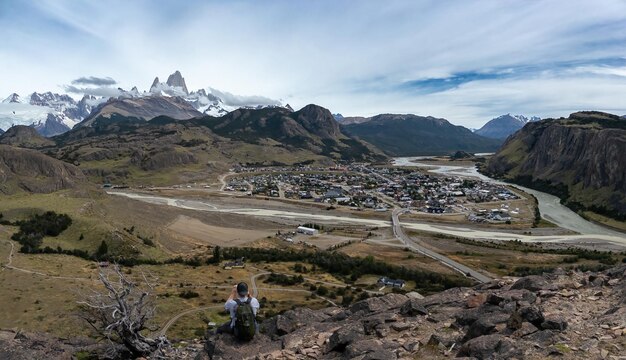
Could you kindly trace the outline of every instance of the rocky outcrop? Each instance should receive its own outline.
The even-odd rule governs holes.
[[[205,352],[195,351],[192,355],[199,359],[386,359],[467,357],[477,359],[544,359],[558,354],[568,358],[610,358],[626,352],[626,265],[600,273],[565,272],[558,270],[554,274],[497,280],[471,288],[456,288],[420,299],[397,294],[391,294],[358,302],[348,308],[333,307],[321,310],[294,309],[262,323],[262,333],[250,343],[238,343],[229,335],[208,335]],[[182,348],[171,353],[180,354],[188,350]]]
[[[79,168],[70,164],[57,160],[33,150],[14,147],[6,145],[0,145],[0,194],[11,194],[21,190],[36,193],[48,193],[64,189],[74,188],[81,184],[86,184],[86,178]]]
[[[567,119],[550,119],[537,122],[531,122],[506,141],[502,147],[488,162],[485,168],[486,173],[544,191],[550,192],[562,198],[565,204],[575,209],[586,208],[619,219],[626,219],[626,151],[626,121],[614,115],[595,112],[583,112],[570,115]]]

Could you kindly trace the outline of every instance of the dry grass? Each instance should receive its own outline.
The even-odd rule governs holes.
[[[350,256],[358,256],[360,257],[373,256],[377,259],[384,261],[388,263],[409,268],[432,271],[445,274],[457,274],[453,270],[428,257],[404,250],[403,248],[366,243],[361,242],[352,244],[338,250]]]

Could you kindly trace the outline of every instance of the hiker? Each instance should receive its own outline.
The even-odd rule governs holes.
[[[238,338],[242,340],[251,340],[257,331],[256,315],[260,305],[257,299],[253,297],[249,293],[247,283],[241,282],[232,288],[231,294],[225,304],[225,310],[230,313],[231,320],[219,327],[216,332],[217,334],[224,333],[234,334]]]

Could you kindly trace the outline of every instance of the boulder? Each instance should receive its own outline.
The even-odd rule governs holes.
[[[470,308],[474,308],[479,306],[485,303],[487,299],[488,295],[486,293],[482,293],[480,294],[476,294],[469,297],[468,296],[467,303],[467,307]]]
[[[479,360],[496,359],[508,359],[521,357],[522,353],[519,349],[515,347],[515,343],[510,339],[498,334],[492,334],[478,337],[466,342],[460,349],[457,355],[459,357],[472,357]]]
[[[568,325],[567,321],[562,318],[548,318],[540,324],[540,328],[544,329],[545,330],[555,330],[562,331],[566,330]]]
[[[514,283],[510,288],[511,290],[524,289],[532,291],[539,291],[548,288],[548,284],[544,277],[536,275],[532,275],[521,278]]]
[[[544,316],[542,312],[538,307],[534,306],[526,306],[519,309],[519,314],[521,315],[522,319],[538,327],[544,322]]]
[[[495,316],[502,317],[505,319],[500,322],[508,320],[509,315],[504,312],[499,306],[488,304],[484,304],[481,306],[476,308],[470,309],[466,309],[459,312],[454,315],[458,324],[463,326],[470,325],[477,320],[483,318],[491,318]]]
[[[471,324],[464,338],[464,342],[465,341],[482,336],[491,334],[495,331],[496,325],[487,319],[481,318]]]
[[[333,351],[337,351],[341,352],[345,350],[347,346],[356,341],[364,337],[364,330],[361,324],[350,323],[350,324],[344,326],[335,331],[330,337],[328,343],[327,352]]]
[[[398,346],[390,342],[386,342],[382,340],[374,339],[366,339],[357,341],[347,346],[344,353],[344,357],[352,359],[361,356],[369,354],[376,356],[384,353],[384,357],[373,357],[379,359],[397,359],[396,355],[393,353],[389,354],[389,350]]]
[[[412,316],[423,315],[428,315],[428,310],[423,306],[421,304],[420,300],[418,299],[411,298],[402,305],[400,309],[400,313],[404,315]]]
[[[360,311],[367,312],[372,312],[383,311],[393,309],[399,307],[406,302],[408,298],[404,295],[392,293],[384,296],[378,297],[369,298],[358,302],[352,305],[349,309],[353,314]]]
[[[329,316],[322,312],[313,310],[306,308],[298,308],[293,310],[290,310],[281,315],[279,315],[267,322],[263,324],[266,334],[280,336],[288,334],[294,331],[304,325],[309,325],[327,320]]]

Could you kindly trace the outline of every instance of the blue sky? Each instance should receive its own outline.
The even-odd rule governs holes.
[[[34,1],[0,0],[0,72],[0,98],[15,92],[25,95],[33,91],[81,89],[92,77],[106,79],[96,91],[102,95],[117,87],[147,89],[156,75],[163,80],[175,70],[181,70],[190,89],[213,88],[240,95],[260,95],[285,101],[297,108],[315,102],[345,116],[385,113],[411,113],[444,117],[457,124],[478,128],[492,117],[508,112],[546,117],[566,115],[574,111],[592,109],[626,115],[626,0],[565,1],[536,0],[448,1],[237,1],[83,1],[46,0]]]

